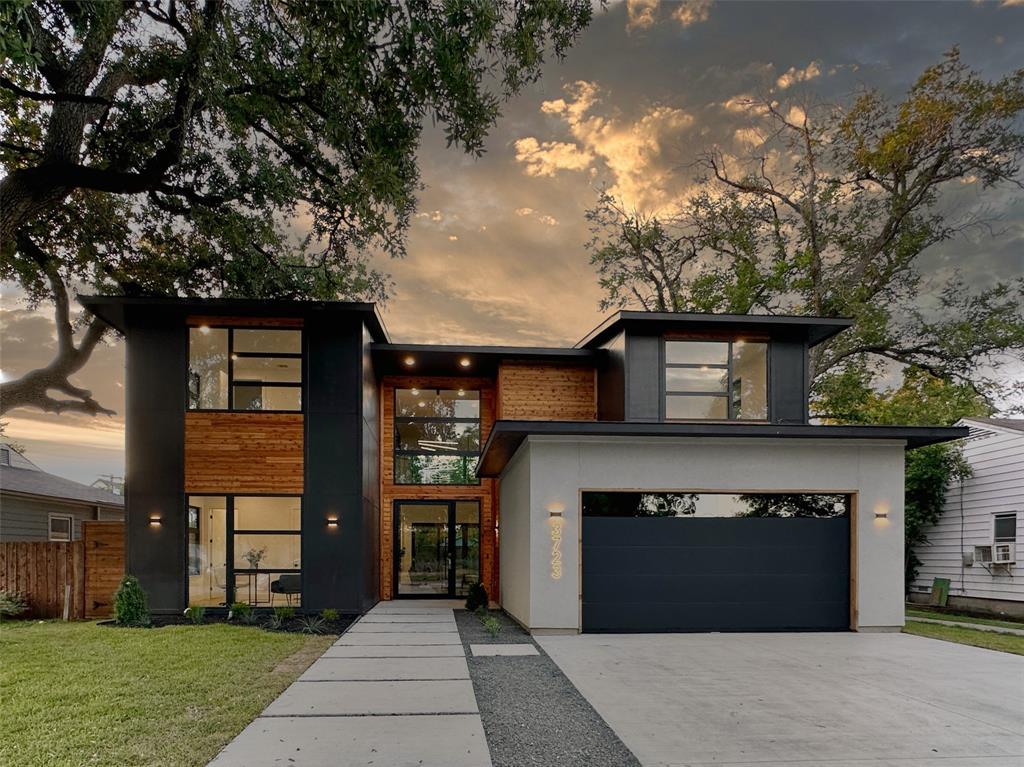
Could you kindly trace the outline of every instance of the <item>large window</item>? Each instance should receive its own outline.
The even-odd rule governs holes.
[[[658,517],[703,518],[727,517],[744,518],[834,518],[847,516],[849,512],[849,496],[841,494],[803,493],[764,493],[652,492],[590,491],[582,493],[583,515],[595,517]]]
[[[768,416],[767,391],[767,343],[740,340],[729,341],[665,340],[665,417],[669,420],[766,420]]]
[[[223,606],[243,601],[254,606],[299,605],[301,600],[301,499],[296,497],[234,496],[190,496],[188,500],[189,604]]]
[[[394,459],[394,483],[399,484],[479,484],[475,472],[480,452],[480,391],[462,389],[444,390],[410,388],[395,391]]]
[[[189,408],[203,410],[244,410],[301,411],[302,361],[301,331],[259,328],[239,329],[202,327],[190,328],[188,387]]]

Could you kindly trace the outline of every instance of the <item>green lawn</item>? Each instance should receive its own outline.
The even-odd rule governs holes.
[[[28,767],[87,765],[160,765],[164,767],[204,765],[328,646],[333,637],[267,632],[257,628],[222,624],[141,629],[110,628],[91,623],[33,622],[5,622],[0,629],[0,705],[3,724],[0,740],[0,763]]]
[[[998,633],[973,629],[920,622],[911,619],[906,622],[903,632],[909,634],[937,639],[1020,655],[1024,655],[1024,636]]]
[[[981,618],[955,613],[950,613],[921,609],[908,608],[905,615],[909,618],[918,617],[962,623],[969,623],[1024,630],[1024,622],[1016,622],[1004,620],[987,618]]]

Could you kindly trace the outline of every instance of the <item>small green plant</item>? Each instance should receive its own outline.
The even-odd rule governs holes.
[[[21,593],[12,591],[0,590],[0,616],[5,617],[16,617],[25,613],[28,609],[27,601]]]
[[[468,611],[475,611],[481,607],[486,607],[488,604],[488,594],[486,589],[482,583],[477,582],[470,586],[467,595],[465,606]]]
[[[278,606],[273,608],[274,615],[283,621],[291,619],[295,616],[295,609],[290,606]]]
[[[151,622],[146,593],[135,576],[125,575],[122,579],[115,595],[114,602],[115,621],[118,625],[132,627],[149,626]]]
[[[251,605],[243,602],[235,602],[231,604],[229,612],[229,620],[237,619],[240,623],[252,623],[251,619],[253,615],[253,609]]]
[[[320,616],[310,615],[299,618],[300,632],[307,634],[313,634],[317,635],[326,633],[326,622],[324,618]]]
[[[328,622],[336,622],[339,618],[339,610],[332,608],[327,608],[322,610],[320,614],[323,619]]]
[[[284,619],[280,616],[276,612],[269,616],[268,620],[264,627],[269,630],[280,630],[284,623]]]
[[[185,614],[194,625],[202,625],[205,621],[205,607],[198,605],[192,605],[185,609]]]
[[[491,637],[495,637],[501,632],[501,622],[495,617],[489,615],[482,620],[483,627]]]

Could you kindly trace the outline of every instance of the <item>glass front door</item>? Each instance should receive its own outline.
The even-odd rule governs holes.
[[[396,593],[397,597],[452,597],[465,595],[471,585],[479,580],[479,561],[480,533],[478,501],[396,501],[395,506],[395,573]]]

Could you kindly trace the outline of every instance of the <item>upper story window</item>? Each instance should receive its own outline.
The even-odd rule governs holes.
[[[475,472],[480,453],[480,392],[475,390],[461,389],[456,390],[411,388],[395,390],[394,453],[394,484],[479,484]]]
[[[729,341],[665,340],[665,418],[669,420],[768,420],[767,390],[767,343],[740,340]]]
[[[200,326],[189,330],[188,408],[199,410],[236,410],[301,411],[302,359],[301,331],[259,328],[215,328]]]

